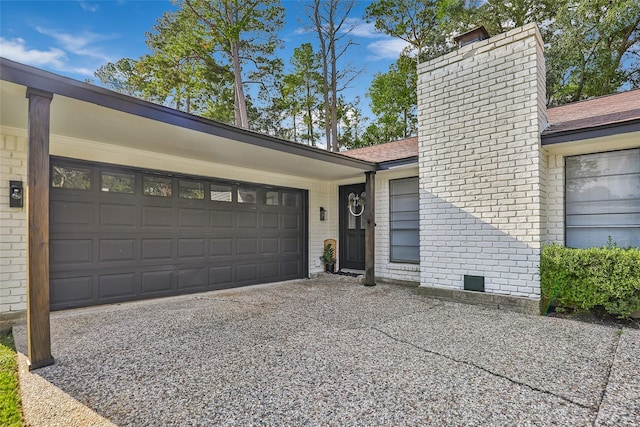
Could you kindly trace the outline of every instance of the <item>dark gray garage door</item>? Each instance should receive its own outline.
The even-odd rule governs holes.
[[[304,190],[268,187],[260,185],[189,176],[173,176],[169,174],[78,162],[54,158],[51,162],[50,225],[50,242],[51,306],[53,310],[197,292],[306,277],[307,271],[306,238],[306,218],[307,194]]]

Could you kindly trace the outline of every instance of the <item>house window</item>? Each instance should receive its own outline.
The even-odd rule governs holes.
[[[419,263],[419,204],[418,177],[412,178],[390,180],[390,258],[392,262]]]
[[[634,149],[611,152],[567,157],[565,162],[566,172],[566,246],[578,248],[599,247],[607,244],[609,238],[620,247],[640,247],[640,149]]]

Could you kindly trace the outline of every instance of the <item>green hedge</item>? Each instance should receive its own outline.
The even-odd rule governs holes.
[[[636,248],[623,249],[610,244],[601,248],[578,249],[568,248],[555,244],[543,247],[540,267],[541,273],[541,289],[543,301],[559,307],[586,310],[599,306],[603,307],[608,313],[626,319],[632,313],[640,310],[640,249]]]

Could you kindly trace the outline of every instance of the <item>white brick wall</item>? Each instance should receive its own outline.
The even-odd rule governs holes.
[[[309,273],[312,274],[324,271],[324,267],[319,259],[323,251],[325,239],[335,239],[339,246],[338,219],[338,204],[337,185],[330,183],[319,182],[312,185],[310,190],[309,215],[310,219],[309,224]],[[320,206],[326,209],[325,221],[320,221]],[[336,258],[340,257],[338,251],[336,251]]]
[[[544,64],[540,34],[533,24],[472,44],[420,66],[418,91],[421,242],[421,286],[462,289],[464,274],[484,276],[486,292],[538,298],[539,294],[539,256],[541,243],[546,236],[546,160],[541,153],[540,132],[546,124],[544,74]]]
[[[548,155],[548,172],[547,176],[548,180],[547,191],[547,208],[546,212],[547,224],[547,234],[545,239],[545,243],[559,243],[564,244],[564,188],[565,184],[564,171],[564,157],[561,155]]]
[[[9,180],[22,181],[25,188],[27,181],[27,143],[24,135],[20,136],[22,132],[13,132],[9,129],[0,129],[0,313],[13,312],[26,310],[26,287],[27,271],[26,264],[27,226],[26,207],[20,208],[10,208],[8,203],[9,187]]]

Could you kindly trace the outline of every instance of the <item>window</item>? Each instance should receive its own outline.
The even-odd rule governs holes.
[[[276,191],[266,191],[264,194],[264,204],[267,205],[271,206],[275,206],[279,205],[279,201],[278,192]]]
[[[163,197],[172,197],[172,179],[154,176],[145,176],[143,180],[143,184],[144,194],[147,195]]]
[[[210,195],[211,201],[220,202],[232,202],[232,190],[230,186],[212,184],[211,186]]]
[[[390,259],[394,262],[419,263],[419,204],[418,177],[390,181]]]
[[[135,175],[131,173],[101,172],[101,192],[107,192],[133,194],[135,193]]]
[[[238,188],[237,192],[238,196],[238,203],[256,203],[256,189]]]
[[[288,207],[299,207],[299,195],[296,193],[292,193],[284,192],[283,195],[283,206]]]
[[[52,166],[52,179],[51,183],[52,187],[57,188],[87,190],[91,190],[91,170],[87,169],[72,167]]]
[[[566,246],[579,248],[599,247],[607,244],[609,237],[620,247],[640,247],[640,149],[611,152],[567,157],[565,162],[566,174]]]
[[[180,180],[179,185],[179,197],[187,199],[194,199],[203,200],[205,192],[205,187],[204,183],[184,180]]]

